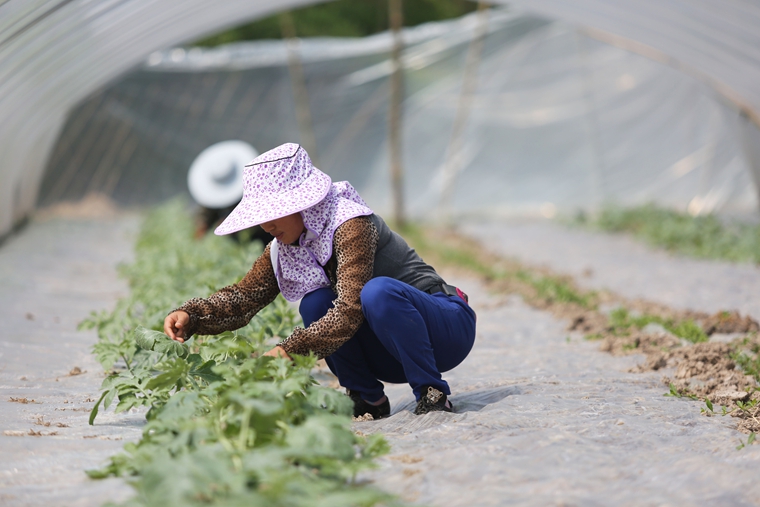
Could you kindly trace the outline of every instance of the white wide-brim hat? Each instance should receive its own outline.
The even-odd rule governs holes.
[[[215,234],[223,235],[232,233],[305,210],[323,200],[329,191],[332,182],[329,176],[313,166],[307,152],[298,144],[288,143],[261,154],[245,167],[243,173],[243,198],[228,217],[216,228]]]
[[[259,153],[249,144],[235,139],[214,144],[203,150],[193,162],[188,172],[188,188],[191,195],[196,202],[202,206],[214,209],[221,209],[237,204],[243,196],[243,176],[244,166]]]

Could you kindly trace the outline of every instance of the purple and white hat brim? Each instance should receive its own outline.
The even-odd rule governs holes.
[[[322,201],[328,193],[332,182],[330,176],[314,168],[314,172],[296,188],[280,193],[259,195],[255,197],[251,196],[244,196],[242,200],[228,216],[213,232],[217,235],[224,235],[236,232],[302,211]],[[308,195],[303,194],[308,188]]]

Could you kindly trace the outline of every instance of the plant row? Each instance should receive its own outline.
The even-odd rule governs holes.
[[[577,216],[576,223],[589,226],[603,231],[628,233],[650,245],[692,257],[744,262],[760,263],[760,225],[745,223],[734,220],[722,219],[716,215],[694,216],[650,204],[632,208],[606,207],[597,217],[590,219],[583,215]]]
[[[309,374],[317,359],[295,355],[294,360],[261,356],[279,337],[288,335],[298,320],[294,312],[281,297],[257,315],[244,329],[215,336],[196,336],[182,344],[173,341],[161,332],[165,315],[190,297],[206,295],[241,278],[262,250],[260,243],[236,243],[225,238],[208,237],[195,242],[191,220],[183,203],[175,202],[149,213],[139,234],[134,261],[119,268],[130,284],[130,295],[119,301],[114,311],[93,314],[81,326],[97,329],[99,340],[92,350],[107,372],[101,395],[90,414],[90,424],[96,424],[99,413],[115,403],[115,411],[145,410],[147,420],[140,441],[128,444],[101,469],[87,471],[92,478],[125,477],[138,493],[124,505],[135,506],[198,505],[335,506],[396,505],[396,500],[388,494],[356,482],[357,473],[373,466],[373,459],[389,450],[382,436],[358,437],[351,429],[352,402],[340,392],[318,385]]]

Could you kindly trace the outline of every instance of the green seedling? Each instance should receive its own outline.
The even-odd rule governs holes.
[[[698,400],[698,396],[691,394],[684,394],[680,392],[676,386],[672,382],[669,385],[669,392],[664,394],[663,396],[680,398],[685,397],[694,400]]]
[[[744,412],[748,412],[752,409],[757,406],[758,402],[758,400],[751,400],[747,402],[744,402],[739,400],[735,402],[738,408]]]
[[[664,394],[664,396],[669,397],[674,397],[681,398],[683,394],[681,394],[673,383],[669,383],[669,392]]]
[[[753,431],[748,437],[746,442],[745,442],[741,440],[740,439],[739,444],[736,448],[737,450],[741,450],[742,449],[746,446],[752,445],[755,440],[756,436],[756,435]]]
[[[351,429],[352,402],[339,391],[318,385],[309,374],[317,358],[296,356],[292,360],[262,356],[280,337],[287,336],[299,322],[293,309],[280,297],[263,310],[243,329],[214,336],[196,336],[181,345],[159,331],[167,313],[188,298],[203,295],[238,281],[261,252],[261,245],[236,244],[227,239],[210,236],[196,243],[192,239],[194,226],[180,203],[173,203],[149,214],[139,235],[134,263],[120,267],[131,288],[130,295],[118,302],[114,311],[92,314],[83,325],[96,329],[100,340],[92,349],[108,374],[103,382],[102,392],[90,415],[90,424],[97,424],[99,415],[115,403],[115,413],[137,408],[145,410],[147,421],[140,441],[126,444],[122,453],[112,456],[104,468],[87,471],[91,478],[127,477],[137,493],[128,506],[177,505],[314,505],[349,506],[400,505],[393,496],[356,481],[357,474],[374,466],[374,459],[390,450],[381,435],[359,437]]]

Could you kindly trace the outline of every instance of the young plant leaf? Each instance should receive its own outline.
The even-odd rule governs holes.
[[[147,329],[141,326],[139,326],[134,329],[133,333],[134,339],[137,345],[144,350],[153,351],[156,342],[163,333],[156,331]]]
[[[88,422],[89,422],[89,425],[94,425],[94,421],[98,413],[99,406],[101,402],[110,391],[104,391],[93,407],[90,414]]]
[[[171,339],[162,332],[147,329],[141,326],[137,326],[134,331],[134,338],[137,345],[144,350],[160,352],[166,354],[175,355],[179,357],[185,357],[189,354],[186,346],[178,342]]]

